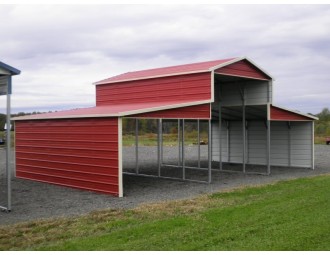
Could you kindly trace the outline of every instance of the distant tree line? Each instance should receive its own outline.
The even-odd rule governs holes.
[[[323,108],[323,110],[319,113],[314,116],[316,116],[320,119],[315,122],[315,135],[320,136],[330,136],[330,112],[329,108]]]
[[[40,112],[34,111],[35,112],[28,113],[24,112],[20,112],[16,114],[11,114],[11,116],[12,118],[17,117],[28,115],[37,114],[43,113],[44,112]],[[1,114],[0,112],[0,131],[3,131],[6,123],[6,114]],[[14,125],[10,125],[12,126],[12,131],[14,127]],[[13,124],[13,121],[11,121],[11,124]],[[50,110],[49,112],[51,112]]]
[[[330,112],[329,108],[323,108],[321,112],[314,115],[320,119],[315,122],[315,135],[320,136],[330,136]],[[139,134],[152,133],[157,133],[157,120],[153,119],[140,119],[139,122]],[[135,134],[135,119],[128,118],[123,120],[123,132],[126,134]],[[163,121],[163,133],[177,133],[177,121],[168,122],[170,121]],[[185,126],[187,133],[197,129],[197,124],[195,120],[191,122],[187,121],[188,125]],[[35,111],[30,113],[26,112],[20,112],[16,114],[12,114],[11,117],[16,117],[34,114],[45,113],[43,112],[39,112]],[[6,121],[6,115],[0,113],[0,131],[3,131]],[[202,132],[207,130],[207,126],[205,123],[200,126]]]

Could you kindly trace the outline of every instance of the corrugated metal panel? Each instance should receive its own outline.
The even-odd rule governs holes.
[[[267,130],[264,122],[262,121],[249,121],[248,123],[247,136],[247,163],[253,164],[257,164],[266,165],[267,163]]]
[[[243,155],[243,139],[242,126],[242,122],[240,121],[231,121],[230,123],[229,142],[229,162],[236,163],[242,163]]]
[[[311,159],[312,151],[312,141],[313,141],[311,136],[312,134],[312,122],[291,122],[291,165],[293,166],[306,167],[312,167],[312,157]]]
[[[268,80],[272,79],[263,72],[248,61],[246,60],[242,60],[237,62],[220,68],[214,71],[216,73],[228,75],[239,76],[252,78]]]
[[[150,102],[177,102],[177,103],[190,101],[190,102],[207,100],[211,100],[211,76],[210,71],[206,73],[200,73],[196,74],[167,77],[136,81],[124,82],[116,84],[102,85],[96,86],[96,105],[99,106],[111,105],[134,104]]]
[[[241,89],[244,89],[245,93],[246,105],[260,105],[269,103],[271,99],[271,92],[268,92],[268,87],[270,87],[268,81],[250,81],[241,83],[233,82],[229,83],[217,84],[216,87],[220,87],[221,99],[222,106],[233,106],[242,105]]]
[[[134,115],[129,116],[131,117],[138,118],[153,118],[176,119],[174,118],[181,119],[209,119],[210,117],[210,104],[201,104],[203,105],[192,106],[173,109],[160,111],[153,112]]]
[[[271,120],[286,120],[290,121],[299,120],[305,121],[303,120],[311,120],[313,119],[306,116],[283,109],[279,108],[280,107],[271,106],[270,109],[270,116]]]
[[[276,121],[271,123],[271,164],[274,165],[284,166],[307,167],[312,167],[312,153],[313,148],[312,143],[312,122],[290,122],[291,129],[289,129],[288,122]]]
[[[219,122],[217,121],[212,121],[212,160],[215,161],[219,161],[219,148],[220,150],[219,141]],[[223,122],[222,121],[221,140],[222,145],[221,149],[222,155],[221,154],[222,160],[222,162],[228,162],[228,149],[227,142],[228,144],[227,133],[227,125]]]
[[[118,178],[118,118],[90,118],[86,119],[22,121],[16,122],[15,130],[16,134],[16,177],[61,185],[71,187],[95,191],[115,195],[119,195]]]
[[[95,83],[96,85],[100,84],[104,84],[117,82],[121,82],[131,80],[147,79],[154,78],[162,76],[163,77],[171,75],[171,76],[175,75],[191,73],[210,71],[210,68],[232,61],[236,58],[228,58],[230,59],[217,60],[197,63],[187,64],[175,66],[165,67],[145,70],[129,72],[112,77]]]

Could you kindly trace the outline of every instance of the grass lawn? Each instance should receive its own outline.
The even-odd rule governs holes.
[[[82,217],[57,219],[31,222],[0,228],[0,249],[5,250],[330,250],[330,174],[316,177],[284,181],[269,185],[245,188],[202,196],[193,199],[146,205],[130,210],[107,210],[96,212]]]

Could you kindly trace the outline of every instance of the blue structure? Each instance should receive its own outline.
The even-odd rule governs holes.
[[[21,71],[4,63],[0,61],[0,96],[4,95],[7,97],[6,116],[7,114],[6,123],[6,127],[10,127],[11,106],[10,101],[10,97],[12,93],[12,76],[19,75]],[[11,146],[11,133],[9,128],[6,133],[6,165],[7,187],[7,206],[1,206],[0,204],[0,209],[7,212],[11,212],[11,171],[10,166],[11,152],[10,154]]]

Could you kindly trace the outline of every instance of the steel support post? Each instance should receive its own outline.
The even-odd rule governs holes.
[[[0,205],[0,209],[4,211],[9,212],[11,211],[11,163],[10,165],[11,159],[11,127],[10,123],[11,113],[10,107],[11,109],[10,95],[11,91],[11,76],[8,76],[7,87],[7,93],[6,97],[7,103],[6,101],[7,106],[6,113],[6,160],[6,172],[7,192],[7,207],[1,206]]]
[[[138,139],[139,133],[139,123],[138,119],[136,119],[135,124],[135,149],[136,163],[135,161],[136,165],[136,169],[135,170],[137,175],[139,172],[139,165],[138,154],[139,138]]]
[[[161,163],[162,166],[163,162],[163,121],[161,118],[160,123],[161,127],[160,128],[160,133],[161,149],[161,157],[160,159]]]
[[[219,102],[219,170],[222,170],[222,122],[221,105]]]
[[[315,162],[314,153],[315,148],[314,141],[315,143],[314,138],[314,121],[311,121],[311,126],[312,124],[311,129],[312,129],[311,133],[312,141],[311,147],[312,145],[311,152],[311,166],[312,170],[315,170],[315,165],[314,160]]]
[[[182,179],[184,180],[186,179],[185,164],[185,139],[184,135],[185,129],[185,121],[183,118],[182,123]]]
[[[212,160],[211,162],[212,154],[211,146],[212,136],[211,119],[209,119],[208,124],[208,183],[211,183],[212,179],[212,164],[211,166]]]
[[[161,133],[161,119],[158,119],[157,124],[158,129],[157,134],[157,153],[158,169],[158,175],[160,178],[161,172],[161,137],[160,139]]]
[[[181,164],[181,146],[180,131],[180,119],[178,119],[178,129],[177,127],[178,131],[178,166],[182,165]]]
[[[227,130],[226,134],[227,138],[227,162],[231,161],[230,160],[230,123],[227,119]]]
[[[201,166],[200,161],[200,121],[198,118],[197,123],[197,132],[198,148],[198,168],[202,167]]]
[[[243,111],[242,118],[242,130],[243,140],[242,138],[243,142],[243,156],[242,160],[243,166],[243,173],[247,172],[246,171],[246,158],[245,160],[246,156],[246,125],[245,120],[246,122],[245,109],[245,103],[243,99],[243,106],[242,113]]]
[[[267,174],[270,175],[270,131],[271,133],[270,126],[270,120],[267,120]]]
[[[288,164],[290,168],[291,166],[291,122],[289,121],[287,122],[288,128]]]

